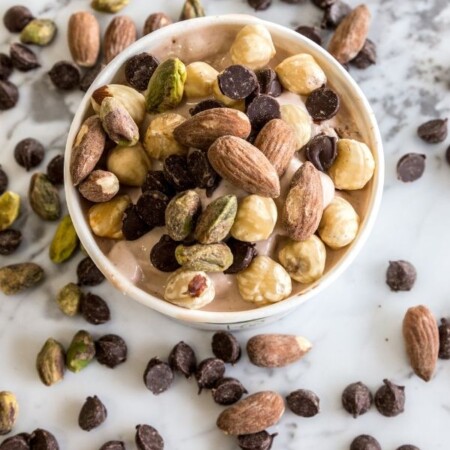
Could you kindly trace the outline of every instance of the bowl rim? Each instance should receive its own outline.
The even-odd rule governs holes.
[[[105,67],[85,94],[72,121],[66,142],[64,171],[66,203],[76,231],[85,250],[113,286],[122,293],[160,313],[180,321],[208,325],[214,324],[223,325],[228,324],[233,325],[258,321],[265,318],[285,314],[323,291],[339,278],[355,259],[368,239],[377,217],[381,202],[384,179],[384,156],[381,136],[375,115],[367,99],[357,84],[344,68],[323,48],[293,30],[281,25],[243,14],[229,14],[204,17],[176,23],[163,28],[141,38],[122,52]],[[142,290],[118,270],[114,266],[107,256],[99,248],[80,207],[77,191],[71,182],[70,169],[70,159],[74,140],[79,129],[94,90],[110,81],[130,56],[146,50],[152,45],[173,37],[177,33],[213,25],[242,25],[257,24],[265,26],[270,32],[274,31],[301,42],[303,46],[317,53],[339,72],[347,85],[360,102],[360,110],[370,127],[368,131],[374,144],[372,149],[378,163],[374,176],[372,192],[363,225],[351,247],[344,257],[329,271],[324,279],[305,293],[295,295],[279,302],[243,311],[215,311],[189,310],[170,303]]]

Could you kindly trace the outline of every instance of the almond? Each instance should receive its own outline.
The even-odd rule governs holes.
[[[296,150],[296,138],[294,130],[289,124],[280,119],[273,119],[267,123],[259,133],[255,141],[255,146],[263,153],[276,169],[278,176],[282,176],[285,172]]]
[[[341,64],[345,64],[354,59],[363,47],[367,37],[371,20],[371,14],[367,6],[363,4],[357,7],[348,15],[344,18],[338,27],[329,44],[328,50]]]
[[[217,420],[217,426],[225,433],[231,435],[238,435],[251,434],[263,431],[267,428],[276,424],[281,418],[285,410],[284,400],[278,393],[271,391],[263,391],[251,395],[224,410],[219,416]]]
[[[436,367],[438,357],[439,345],[439,333],[437,323],[431,311],[425,306],[420,305],[407,310],[403,323],[403,334],[407,353],[409,357],[411,365],[415,373],[425,381],[429,381],[432,377]]]
[[[282,214],[282,224],[289,237],[297,241],[304,241],[313,235],[316,231],[319,225],[323,211],[323,201],[322,186],[319,171],[309,162],[305,162],[297,171],[293,176],[283,209]]]
[[[300,336],[277,334],[262,334],[252,337],[247,344],[247,351],[250,361],[254,364],[260,367],[272,368],[283,367],[297,361],[303,357],[312,347],[311,343],[305,338]]]
[[[105,62],[108,63],[127,47],[136,41],[137,35],[136,27],[132,19],[127,16],[116,16],[110,23],[105,32],[103,45]]]
[[[88,12],[81,11],[76,13],[75,13],[70,17],[68,27],[68,44],[73,59],[76,64],[82,67],[93,67],[97,61],[100,49],[100,29],[99,24],[95,16]]]
[[[224,178],[237,187],[253,194],[275,198],[280,195],[280,182],[275,168],[261,151],[246,141],[237,137],[231,136],[223,136],[216,140],[212,146],[208,149],[208,159],[215,170]]]
[[[197,114],[180,125],[174,131],[174,138],[181,144],[187,147],[191,147],[206,150],[213,144],[215,140],[223,136],[234,136],[245,139],[248,137],[251,131],[251,125],[247,116],[243,113],[237,110],[229,108],[214,108]]]

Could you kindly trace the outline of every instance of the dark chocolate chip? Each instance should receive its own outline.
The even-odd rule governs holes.
[[[288,406],[293,413],[299,416],[304,417],[313,417],[319,413],[320,409],[320,399],[314,392],[307,390],[299,389],[289,394],[286,398]]]
[[[172,197],[175,193],[174,189],[167,180],[165,176],[163,171],[160,170],[156,171],[149,171],[147,174],[146,179],[142,187],[142,192],[153,191],[159,191],[163,193],[169,197]]]
[[[193,107],[189,110],[190,115],[193,116],[201,112],[206,110],[224,107],[225,106],[221,103],[215,100],[211,99],[207,99],[200,102]]]
[[[126,450],[126,448],[124,442],[120,441],[109,441],[107,442],[101,446],[99,450]]]
[[[344,2],[339,0],[336,0],[333,4],[326,8],[324,14],[321,25],[322,28],[335,29],[342,21],[352,10],[351,6]]]
[[[263,128],[266,123],[273,119],[280,118],[281,116],[280,106],[277,100],[272,97],[268,95],[263,94],[256,97],[249,105],[247,109],[247,114],[249,118],[252,125],[253,130],[257,132]]]
[[[422,177],[425,170],[425,165],[426,155],[422,154],[414,153],[408,153],[401,157],[397,164],[397,176],[400,181],[407,182],[412,182]]]
[[[138,450],[164,450],[164,443],[163,439],[156,429],[148,425],[138,425],[136,428],[135,440]]]
[[[239,447],[243,450],[270,450],[274,439],[277,435],[276,433],[271,435],[266,431],[262,431],[254,434],[239,435],[237,440]]]
[[[95,356],[97,360],[100,364],[105,365],[110,368],[114,368],[119,365],[125,362],[127,358],[127,351],[128,353],[126,342],[120,336],[113,334],[109,334],[104,336],[103,336],[96,341],[95,344],[96,351]]]
[[[366,69],[370,66],[376,64],[377,56],[377,52],[375,43],[368,39],[365,42],[363,47],[354,59],[350,61],[351,64],[359,69]]]
[[[445,140],[447,136],[448,132],[448,118],[444,119],[436,119],[428,121],[419,126],[417,132],[419,137],[424,141],[428,143],[439,143]]]
[[[244,394],[248,392],[244,387],[239,380],[230,377],[226,377],[219,380],[216,385],[212,390],[212,396],[214,401],[218,404],[226,406],[233,404],[240,400]]]
[[[273,69],[269,68],[265,68],[267,69],[262,69],[256,72],[256,74],[259,84],[259,94],[263,94],[268,95],[273,97],[277,97],[281,95],[283,89],[276,73]]]
[[[257,251],[254,243],[240,241],[233,238],[229,238],[226,243],[230,249],[233,255],[233,263],[228,269],[223,272],[226,274],[235,274],[240,272],[248,267],[252,261],[257,255]]]
[[[207,157],[206,152],[198,149],[193,149],[189,154],[187,158],[187,163],[188,169],[191,175],[194,180],[196,187],[203,189],[211,188],[217,184],[219,176],[214,170],[209,162]]]
[[[173,348],[169,356],[168,360],[169,364],[173,371],[179,372],[187,378],[189,378],[195,373],[197,366],[197,362],[195,353],[193,349],[187,344],[181,341]]]
[[[450,359],[450,324],[447,319],[443,318],[441,320],[441,324],[439,327],[439,353],[438,355],[440,359],[446,359],[444,360]]]
[[[8,438],[3,441],[0,446],[0,450],[30,450],[29,441],[31,436],[25,433],[22,433]]]
[[[15,147],[14,154],[15,159],[18,164],[23,167],[28,171],[32,168],[36,167],[41,163],[44,158],[45,152],[43,145],[35,139],[31,138],[26,138],[17,143]]]
[[[0,255],[10,255],[15,252],[20,245],[22,240],[22,234],[19,230],[11,229],[7,229],[0,231]]]
[[[16,85],[6,80],[0,80],[0,110],[7,110],[13,108],[17,103],[19,99],[19,92]]]
[[[96,266],[90,257],[85,257],[78,265],[77,270],[78,284],[81,286],[96,286],[103,282],[105,278],[101,272]]]
[[[100,73],[105,67],[105,65],[103,64],[98,64],[92,68],[88,69],[82,77],[80,81],[80,90],[84,92],[86,92]]]
[[[155,395],[159,395],[169,389],[173,381],[174,377],[173,371],[169,365],[155,357],[150,360],[144,372],[144,376],[143,377],[145,386]]]
[[[311,139],[304,147],[306,159],[312,163],[318,170],[325,172],[331,167],[337,156],[337,138],[321,134],[320,134]]]
[[[261,11],[266,10],[271,6],[272,2],[272,0],[247,0],[250,7],[254,8],[256,12],[257,11]]]
[[[0,167],[0,195],[1,195],[7,190],[8,184],[8,177],[5,171],[3,170],[1,164]]]
[[[110,320],[111,316],[109,308],[106,302],[99,296],[91,293],[88,293],[82,297],[80,308],[81,313],[85,320],[89,323],[96,325],[104,324]]]
[[[212,389],[223,376],[225,372],[225,365],[222,359],[214,358],[208,358],[200,362],[196,371],[195,375],[199,389],[199,393],[204,389]]]
[[[85,431],[90,431],[96,428],[102,424],[106,420],[107,416],[107,411],[104,405],[98,397],[94,396],[95,397],[88,397],[82,407],[79,414],[78,423],[81,429]]]
[[[312,3],[318,7],[322,9],[325,9],[334,3],[335,3],[336,0],[312,0]]]
[[[9,56],[3,53],[0,53],[0,80],[5,80],[9,78],[13,70],[13,65],[11,60]]]
[[[345,410],[355,418],[366,413],[371,407],[373,403],[373,397],[368,387],[361,382],[357,382],[351,384],[344,389],[342,396],[342,404]]]
[[[24,72],[32,70],[36,68],[40,67],[36,54],[30,49],[24,45],[17,43],[13,43],[10,47],[10,56],[13,66],[17,69]]]
[[[228,97],[235,100],[242,100],[249,96],[255,89],[258,83],[256,75],[253,71],[242,65],[232,65],[225,69],[218,77],[218,81],[221,92]]]
[[[448,164],[450,164],[450,146],[449,146],[446,151],[445,157]]]
[[[305,0],[281,0],[282,2],[290,4],[297,4],[302,2]]]
[[[5,13],[3,17],[3,22],[5,26],[10,32],[14,33],[18,33],[22,31],[28,23],[34,19],[34,17],[30,10],[26,7],[21,5],[17,5],[9,8]]]
[[[147,89],[149,81],[156,69],[160,63],[158,59],[149,53],[143,52],[128,59],[125,65],[125,78],[130,86],[139,91],[144,91]]]
[[[139,198],[136,205],[136,210],[141,219],[149,226],[152,227],[164,226],[165,222],[165,211],[169,202],[169,198],[164,193],[157,191],[146,191]]]
[[[225,331],[218,331],[213,335],[212,340],[212,350],[214,355],[226,363],[234,364],[240,359],[241,353],[241,348],[239,343],[235,336],[229,332]]]
[[[64,183],[64,155],[57,155],[47,164],[47,176],[51,183],[55,185],[59,185]]]
[[[378,389],[375,395],[375,405],[377,409],[383,416],[390,417],[394,417],[404,412],[405,398],[405,387],[396,385],[389,381],[388,379],[383,380],[384,385]]]
[[[71,90],[79,87],[80,83],[80,72],[77,66],[73,63],[69,61],[60,61],[55,63],[51,69],[48,74],[52,82],[55,87],[61,90]]]
[[[309,96],[306,101],[306,107],[314,121],[321,121],[328,120],[335,116],[339,110],[340,106],[340,101],[339,97],[332,89],[325,87],[314,90]]]
[[[54,435],[48,431],[43,429],[35,429],[31,435],[30,442],[30,450],[59,450],[59,446],[57,441]]]
[[[367,435],[360,435],[353,440],[350,447],[350,450],[381,450],[381,447],[379,443],[376,439],[371,436]]]
[[[175,254],[175,249],[180,243],[174,240],[168,235],[163,235],[159,241],[159,242],[154,245],[150,253],[150,260],[154,267],[159,270],[163,272],[173,272],[179,268],[180,266],[176,259]]]
[[[397,450],[420,450],[419,448],[413,445],[403,445],[399,447],[398,446]]]
[[[411,290],[415,283],[417,277],[417,273],[415,268],[410,262],[402,260],[396,261],[390,261],[389,266],[386,273],[386,282],[392,291],[407,291]]]
[[[314,42],[319,45],[322,45],[322,38],[319,31],[316,27],[306,26],[299,26],[294,30],[300,34],[301,34]]]
[[[187,157],[180,155],[171,155],[165,159],[163,168],[164,170],[164,174],[168,182],[178,191],[182,191],[190,189],[195,187],[195,183],[188,169],[187,162]]]
[[[138,239],[150,231],[151,231],[152,227],[142,220],[137,211],[136,205],[132,205],[134,204],[128,206],[124,213],[122,223],[122,231],[124,236],[126,240],[132,241]]]

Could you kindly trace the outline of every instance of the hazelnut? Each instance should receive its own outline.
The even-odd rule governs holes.
[[[213,83],[217,80],[218,72],[211,66],[204,62],[193,62],[186,67],[187,78],[184,87],[184,91],[188,99],[194,98],[207,97],[211,95]]]

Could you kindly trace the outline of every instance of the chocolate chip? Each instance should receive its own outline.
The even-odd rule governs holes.
[[[233,238],[229,238],[226,243],[230,249],[233,255],[233,263],[228,269],[223,272],[226,274],[235,274],[240,272],[248,267],[252,261],[257,255],[257,251],[254,243],[240,241]]]
[[[276,73],[273,69],[269,68],[265,68],[267,69],[262,69],[256,72],[256,74],[259,84],[259,94],[263,94],[268,95],[273,97],[277,97],[281,95],[283,89]]]
[[[311,139],[305,146],[304,148],[306,159],[312,163],[318,170],[325,172],[331,167],[337,156],[337,138],[321,134],[320,134]]]
[[[165,222],[165,211],[169,202],[169,198],[161,192],[157,191],[146,191],[139,198],[136,205],[136,210],[141,219],[149,226],[152,227],[164,226]]]
[[[370,65],[376,64],[377,56],[377,52],[375,43],[368,39],[365,42],[363,47],[354,59],[350,61],[351,64],[359,69],[367,69]]]
[[[34,69],[40,67],[36,54],[30,49],[24,45],[17,43],[13,43],[10,47],[10,56],[13,66],[18,70],[26,72]]]
[[[96,286],[103,282],[105,278],[101,272],[96,266],[90,257],[85,257],[78,265],[77,270],[78,284],[81,286]]]
[[[144,383],[149,390],[155,395],[158,395],[165,391],[169,388],[173,381],[174,375],[170,365],[162,361],[155,357],[150,360],[145,370],[144,375]]]
[[[193,179],[189,172],[187,164],[187,157],[180,155],[171,155],[164,160],[164,174],[168,182],[178,191],[182,191],[190,189],[196,186]]]
[[[107,416],[107,411],[104,405],[98,397],[94,396],[95,397],[88,397],[82,407],[79,414],[78,423],[81,429],[85,431],[90,431],[96,428],[102,424],[106,420]]]
[[[297,4],[302,2],[305,0],[281,0],[282,2],[292,4]]]
[[[311,40],[317,44],[322,46],[322,38],[320,35],[319,31],[316,27],[306,26],[300,26],[295,29],[295,31]]]
[[[419,126],[417,131],[420,138],[424,141],[428,143],[439,143],[445,140],[447,136],[448,132],[448,124],[447,126],[448,119],[435,119],[426,122]]]
[[[156,69],[160,63],[158,59],[149,53],[143,52],[128,59],[125,65],[125,78],[130,86],[139,91],[144,91],[147,89],[149,81]]]
[[[389,266],[386,273],[386,282],[392,291],[407,291],[411,290],[415,283],[417,277],[417,273],[415,268],[412,264],[407,261],[401,260],[396,261],[390,261]]]
[[[28,171],[32,168],[36,167],[41,163],[44,158],[45,152],[43,145],[35,139],[31,138],[26,138],[17,143],[15,147],[14,154],[15,159],[18,164],[23,167]]]
[[[441,324],[439,327],[439,355],[438,353],[439,358],[445,360],[450,359],[450,323],[444,318],[441,319]]]
[[[299,416],[304,417],[313,417],[319,413],[320,409],[320,399],[314,392],[307,390],[299,389],[289,394],[286,398],[288,406],[293,413]]]
[[[157,170],[159,171],[149,171],[147,174],[146,179],[142,187],[142,192],[153,191],[159,191],[163,193],[169,197],[172,197],[175,193],[174,189],[167,180],[165,176],[163,171]]]
[[[19,92],[16,86],[12,83],[6,80],[0,80],[0,110],[7,110],[13,108],[17,103],[19,99]]]
[[[31,435],[30,442],[30,450],[59,450],[59,446],[57,441],[54,435],[48,431],[43,429],[35,429]]]
[[[30,450],[29,441],[31,436],[26,433],[22,433],[8,438],[3,441],[0,446],[0,450]]]
[[[272,0],[247,0],[250,7],[254,8],[256,12],[257,11],[261,11],[266,10],[271,6],[272,2]]]
[[[200,362],[196,371],[195,375],[199,389],[199,393],[204,389],[212,389],[223,376],[225,372],[225,365],[222,359],[215,358],[208,358]]]
[[[9,31],[13,33],[17,33],[21,32],[30,21],[34,19],[34,17],[31,12],[27,7],[21,5],[17,5],[10,8],[6,11],[3,17],[3,22],[5,26]]]
[[[127,358],[127,351],[128,353],[126,342],[120,336],[113,334],[109,334],[104,336],[103,336],[96,341],[95,344],[96,351],[95,356],[97,360],[100,364],[105,365],[110,368],[114,368],[119,365],[125,362]]]
[[[159,241],[153,247],[150,254],[150,260],[154,267],[159,270],[163,272],[172,272],[178,269],[180,266],[175,257],[175,249],[180,243],[175,241],[171,239],[169,235],[163,235]]]
[[[398,415],[404,412],[405,396],[404,392],[405,388],[401,386],[396,385],[389,381],[388,379],[383,380],[384,385],[378,389],[378,390],[375,394],[375,405],[378,411],[384,416],[389,417],[393,417]]]
[[[9,56],[3,53],[0,53],[0,80],[5,80],[9,78],[13,70],[13,67],[12,62]]]
[[[322,87],[313,91],[308,97],[305,105],[313,120],[320,121],[328,120],[335,116],[339,110],[340,106],[340,100],[337,94],[331,89],[326,87]]]
[[[255,74],[253,71],[242,65],[232,65],[225,69],[218,77],[218,81],[221,92],[228,97],[235,100],[242,100],[249,96],[255,89],[258,82]]]
[[[249,105],[247,109],[247,114],[249,118],[252,125],[253,130],[256,132],[262,129],[266,123],[273,119],[282,117],[281,116],[280,106],[277,100],[272,97],[268,95],[263,94],[256,97]]]
[[[325,9],[334,3],[335,3],[336,0],[312,0],[312,3],[318,7],[322,9]]]
[[[266,431],[262,431],[254,434],[239,435],[237,440],[239,447],[243,450],[269,450],[272,446],[273,440],[277,435],[276,433],[271,435]]]
[[[124,442],[120,441],[109,441],[104,444],[100,448],[99,450],[126,450],[126,448]]]
[[[241,348],[239,343],[235,336],[229,332],[225,331],[218,331],[213,335],[212,340],[212,348],[213,354],[224,362],[234,364],[240,359],[241,355]]]
[[[217,184],[219,176],[214,170],[209,162],[205,152],[201,150],[197,149],[193,149],[189,154],[187,158],[187,163],[188,169],[195,183],[196,187],[203,189],[211,188]]]
[[[350,449],[351,450],[381,450],[381,447],[379,443],[376,439],[371,436],[367,435],[361,435],[357,437],[356,437],[351,444]]]
[[[214,401],[218,404],[226,406],[233,404],[240,400],[244,394],[248,392],[244,387],[239,380],[230,377],[226,377],[219,380],[216,385],[212,390],[212,396]]]
[[[413,445],[403,445],[397,448],[399,449],[396,450],[420,450],[419,448]]]
[[[173,371],[179,372],[187,378],[190,378],[192,374],[194,374],[196,370],[197,364],[196,356],[194,350],[187,344],[181,341],[173,348],[169,356],[168,360],[169,364]]]
[[[47,164],[47,176],[51,183],[55,185],[59,185],[64,183],[64,155],[57,155]]]
[[[325,9],[324,15],[322,20],[321,27],[324,28],[333,29],[337,27],[342,21],[352,10],[351,6],[344,2],[339,0],[337,0],[331,5]]]
[[[163,439],[156,429],[148,425],[138,425],[136,428],[136,433],[135,440],[138,450],[164,450],[164,443]]]
[[[0,195],[1,195],[7,190],[8,184],[8,177],[5,171],[3,170],[1,164],[0,167]]]
[[[74,89],[78,87],[80,83],[80,72],[78,68],[74,63],[67,61],[60,61],[56,62],[48,73],[50,79],[56,88],[63,90],[70,90]]]
[[[80,81],[80,86],[79,86],[81,91],[86,92],[100,73],[105,67],[105,65],[103,64],[98,64],[92,68],[88,69],[82,77]]]
[[[189,110],[190,115],[193,116],[203,111],[211,109],[220,108],[224,107],[225,106],[221,103],[215,100],[211,99],[207,99],[200,102],[193,107]]]
[[[133,204],[128,206],[124,212],[122,223],[122,231],[124,236],[126,240],[132,241],[138,239],[150,231],[152,227],[142,220],[137,211],[136,205]]]
[[[22,234],[19,230],[11,229],[8,229],[0,231],[0,255],[9,255],[15,252],[20,245],[22,240]]]
[[[373,401],[373,397],[368,387],[360,382],[356,382],[358,383],[353,383],[346,387],[342,395],[342,404],[345,410],[355,418],[366,413],[372,405]]]
[[[81,313],[85,320],[89,323],[96,325],[103,324],[107,322],[111,319],[110,311],[108,306],[106,302],[99,296],[91,293],[88,293],[82,297],[80,308]]]
[[[422,177],[425,170],[425,164],[426,156],[423,154],[414,153],[410,153],[402,156],[397,164],[397,176],[400,181],[407,182],[412,182]]]

